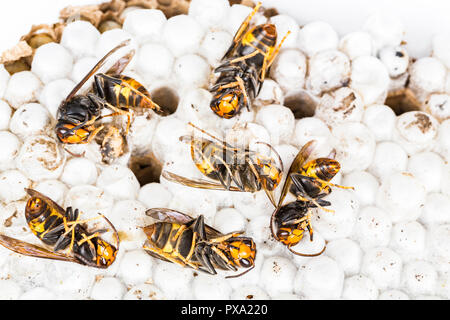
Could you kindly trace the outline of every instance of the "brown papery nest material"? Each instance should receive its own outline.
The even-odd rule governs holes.
[[[158,9],[164,12],[167,18],[181,14],[187,14],[191,0],[114,0],[97,5],[75,6],[69,6],[61,10],[60,15],[60,21],[53,24],[42,24],[33,26],[28,34],[24,35],[16,46],[2,53],[0,57],[0,64],[4,64],[10,74],[31,69],[31,63],[36,49],[40,46],[49,42],[59,42],[65,25],[76,20],[83,20],[88,21],[96,27],[101,32],[116,28],[121,28],[124,21],[122,14],[124,10],[130,7],[139,7],[147,9]],[[413,110],[420,110],[424,109],[406,83],[404,88],[389,92],[385,104],[389,106],[398,114]],[[251,7],[255,7],[255,1],[251,0],[229,0],[230,5],[237,4],[245,5]],[[263,8],[262,10],[264,15],[269,18],[279,13],[275,8]],[[310,116],[311,111],[301,110],[297,117]],[[293,103],[295,108],[299,107],[296,99],[292,99],[296,101],[288,101],[288,103]],[[300,104],[304,106],[304,100]]]
[[[158,9],[164,12],[167,18],[181,14],[187,14],[189,8],[190,0],[113,0],[111,1],[96,5],[76,6],[68,6],[60,11],[60,21],[53,24],[47,24],[33,25],[29,33],[21,37],[20,42],[10,49],[2,53],[0,57],[0,64],[4,64],[10,74],[31,69],[31,63],[34,55],[34,51],[41,45],[51,42],[60,42],[65,25],[76,20],[82,20],[90,22],[101,32],[116,28],[120,28],[124,21],[122,14],[127,7],[139,7],[147,9]],[[242,0],[234,1],[230,0],[231,5],[237,3],[253,7],[256,4],[251,0]],[[272,16],[274,9],[270,9]]]

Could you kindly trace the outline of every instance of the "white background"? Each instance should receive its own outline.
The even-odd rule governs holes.
[[[276,6],[281,13],[286,13],[295,18],[300,25],[315,20],[322,20],[331,24],[341,36],[346,33],[359,30],[369,15],[378,11],[397,17],[403,22],[406,28],[406,39],[411,56],[420,57],[429,55],[430,41],[431,36],[437,32],[445,30],[450,32],[450,0],[445,0],[260,0],[267,6]],[[68,5],[81,5],[101,3],[108,0],[2,0],[2,7],[0,11],[0,28],[1,32],[0,53],[15,45],[21,36],[28,32],[32,24],[52,23],[57,21],[60,9]]]

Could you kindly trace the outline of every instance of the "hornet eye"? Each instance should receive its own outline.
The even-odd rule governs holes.
[[[290,233],[286,230],[281,230],[276,234],[280,237],[287,237],[289,234]]]
[[[243,259],[245,258],[241,259],[240,260],[240,265],[243,267],[247,268],[251,266],[251,262],[247,259]]]

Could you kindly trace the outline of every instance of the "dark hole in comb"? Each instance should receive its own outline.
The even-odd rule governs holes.
[[[164,86],[153,90],[151,93],[151,99],[162,108],[165,110],[167,110],[168,114],[173,114],[177,109],[179,101],[179,97],[175,90],[169,87]]]
[[[132,170],[141,186],[143,186],[149,183],[156,182],[160,182],[160,177],[162,170],[162,165],[155,157],[152,153],[141,155],[135,155],[130,157],[129,166],[130,170]]]
[[[399,90],[393,91],[389,93],[384,103],[386,105],[390,107],[394,111],[396,115],[400,115],[406,112],[419,110],[420,103],[417,99],[412,91],[408,88],[404,88]]]
[[[284,103],[285,106],[291,109],[296,119],[300,119],[306,117],[310,117],[314,115],[316,106],[317,104],[311,96],[307,93],[305,91],[301,91],[286,97]]]

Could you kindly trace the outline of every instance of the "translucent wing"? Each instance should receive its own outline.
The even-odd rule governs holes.
[[[312,152],[317,143],[316,140],[311,140],[303,146],[295,158],[290,167],[282,190],[278,204],[279,208],[282,204],[284,199],[287,194],[292,183],[290,176],[291,174],[299,171],[302,166],[308,158]]]
[[[48,250],[39,246],[26,242],[3,235],[0,235],[0,244],[6,248],[15,252],[21,254],[34,257],[50,259],[55,260],[66,261],[80,263],[76,258],[62,253],[54,252]]]
[[[244,192],[240,189],[238,187],[232,186],[227,190],[222,184],[216,183],[201,179],[192,179],[186,178],[170,172],[164,170],[161,175],[166,179],[170,181],[178,183],[186,186],[204,189],[216,190],[231,191],[235,191]]]
[[[167,259],[163,256],[155,252],[149,250],[145,250],[147,254],[148,254],[153,257],[159,259],[163,261],[169,262],[173,262]]]
[[[278,236],[277,236],[275,231],[276,229],[275,223],[275,219],[281,207],[280,204],[274,211],[271,217],[270,224],[271,233],[273,237],[277,240],[279,240]]]
[[[100,60],[98,62],[74,88],[68,95],[63,102],[63,103],[71,99],[93,75],[97,73],[97,72],[105,63],[108,58],[114,53],[121,48],[124,47],[130,43],[130,39],[124,41],[118,45],[110,51]],[[117,61],[106,73],[111,73],[113,72],[117,74],[122,71],[126,66],[134,53],[134,51],[126,55]]]
[[[194,219],[190,216],[181,212],[174,210],[166,208],[151,208],[146,211],[146,215],[151,217],[159,221],[164,222],[183,224],[189,223],[189,222],[193,220]]]
[[[241,152],[241,149],[232,147],[232,146],[228,144],[224,141],[213,135],[198,127],[191,122],[187,123],[195,129],[210,137],[225,148],[229,150],[237,152]],[[189,136],[182,136],[181,138],[180,136],[180,141],[186,142],[189,143],[193,140],[195,140],[193,137],[189,138]],[[212,141],[207,139],[201,138],[205,141]]]
[[[110,75],[120,75],[123,71],[126,68],[133,57],[135,53],[134,49],[116,61],[116,63],[112,66],[111,66],[109,70],[105,72],[105,74]],[[114,52],[116,50],[120,48],[121,44],[119,44],[119,46],[113,49],[107,55],[107,56]],[[129,42],[129,40],[127,40],[127,45]]]
[[[183,224],[186,224],[195,219],[190,216],[178,211],[166,208],[151,208],[146,211],[146,215],[147,215],[159,221],[164,222]],[[222,233],[215,229],[205,224],[205,231],[208,238],[213,238],[218,237],[223,235]]]

